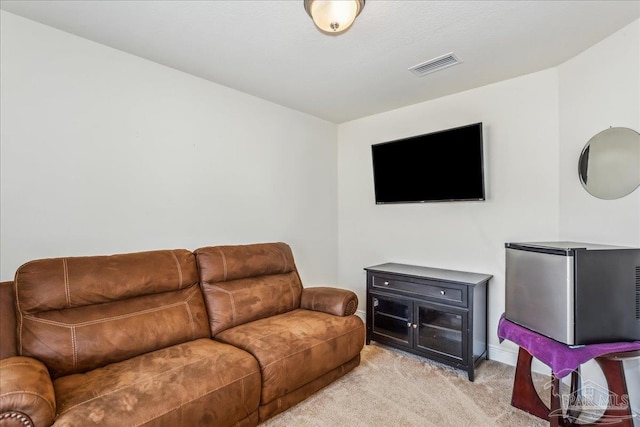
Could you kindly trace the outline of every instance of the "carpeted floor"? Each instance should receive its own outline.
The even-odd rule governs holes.
[[[549,423],[510,406],[512,385],[515,368],[495,361],[485,361],[477,368],[475,382],[469,382],[466,373],[436,364],[414,355],[374,344],[364,347],[361,365],[350,373],[292,408],[262,424],[266,427],[373,427],[398,427],[409,426],[424,427],[471,426],[475,427],[516,426],[529,427],[548,426]],[[548,380],[540,375],[536,380],[541,391],[546,396],[544,385]]]

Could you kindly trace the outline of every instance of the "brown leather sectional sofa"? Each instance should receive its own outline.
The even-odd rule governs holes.
[[[196,250],[169,250],[115,255],[34,260],[20,267],[13,282],[2,282],[0,304],[0,426],[253,426],[294,405],[359,365],[364,339],[364,324],[355,314],[358,299],[353,292],[334,288],[303,288],[289,247],[283,243],[209,247]]]

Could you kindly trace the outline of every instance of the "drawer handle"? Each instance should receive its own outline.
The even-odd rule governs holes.
[[[386,286],[390,285],[389,284],[388,280],[387,282],[386,280],[383,284]]]
[[[417,324],[413,324],[412,326],[415,330],[418,326]]]
[[[407,322],[407,327],[411,327],[412,325],[412,323],[411,322]]]
[[[440,290],[440,294],[443,295],[447,294],[446,293],[445,290]]]

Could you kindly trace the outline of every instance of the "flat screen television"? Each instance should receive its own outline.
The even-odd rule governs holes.
[[[372,145],[373,174],[376,204],[399,203],[413,203],[459,201],[485,201],[483,155],[483,139],[482,122],[469,125]]]

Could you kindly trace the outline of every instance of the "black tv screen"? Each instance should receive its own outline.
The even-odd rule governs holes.
[[[377,204],[458,201],[478,201],[485,200],[484,183],[482,122],[460,127],[383,143],[372,145],[372,152],[375,198]]]

